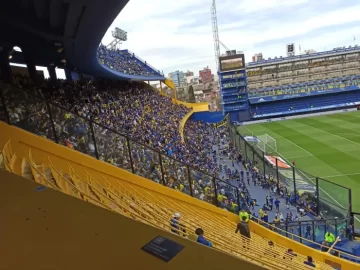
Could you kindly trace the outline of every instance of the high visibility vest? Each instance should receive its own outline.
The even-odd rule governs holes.
[[[325,241],[331,244],[332,243],[335,241],[335,236],[331,233],[326,233],[325,236]]]
[[[247,218],[245,220],[245,222],[247,222],[249,221],[249,214],[248,213],[244,211],[240,211],[239,214],[240,221],[243,221],[243,217]]]

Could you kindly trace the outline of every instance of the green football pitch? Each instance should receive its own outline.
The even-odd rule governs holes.
[[[360,212],[360,112],[346,112],[348,113],[330,114],[326,115],[264,123],[239,126],[238,129],[241,135],[262,135],[267,134],[276,139],[277,149],[277,154],[289,162],[295,161],[297,167],[311,175],[323,178],[329,181],[346,187],[352,189],[352,207],[354,212]],[[324,182],[320,186],[320,197],[322,192],[336,204],[347,207],[347,191],[341,188]],[[315,178],[313,178],[308,181],[314,181]]]

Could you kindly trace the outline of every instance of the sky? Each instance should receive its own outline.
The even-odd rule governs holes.
[[[360,44],[360,2],[355,0],[217,0],[217,16],[220,41],[229,48],[244,52],[246,62],[250,61],[253,54],[262,52],[265,58],[286,55],[286,44],[295,43],[296,53],[309,49],[313,49],[317,51],[329,50],[336,47]],[[114,21],[103,38],[103,43],[107,45],[112,41],[111,30],[118,27],[128,32],[128,40],[121,45],[123,49],[128,49],[152,65],[166,74],[175,70],[194,71],[196,76],[200,70],[208,66],[215,71],[215,57],[212,32],[211,13],[212,0],[183,0],[179,1],[161,0],[130,0]],[[220,47],[221,53],[225,53],[225,49]]]

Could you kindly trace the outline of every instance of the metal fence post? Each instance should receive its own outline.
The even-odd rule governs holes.
[[[161,173],[162,183],[165,187],[166,186],[165,181],[163,166],[162,161],[162,156],[160,152],[159,153],[159,158]]]
[[[319,179],[320,178],[316,177],[316,202],[317,203],[316,214],[319,215],[320,211],[320,201],[319,186]]]
[[[4,92],[3,94],[3,89],[0,89],[0,95],[3,108],[5,114],[6,120],[9,125],[11,125],[10,119],[7,109],[5,101]]]
[[[51,108],[49,103],[47,101],[46,104],[50,120],[53,131],[55,142],[59,144],[59,139],[58,139],[56,130],[54,120],[52,116]]]
[[[237,187],[236,191],[237,195],[237,202],[239,210],[238,208],[239,212],[241,208],[242,210],[242,207],[240,201],[240,197],[239,190]]]
[[[255,149],[256,148],[252,147],[253,155],[253,166],[255,163]]]
[[[213,182],[214,189],[215,199],[215,205],[218,207],[220,207],[217,199],[218,195],[216,183],[216,178],[214,177],[212,178]]]
[[[352,193],[351,189],[348,189],[348,193],[349,203],[349,212],[348,217],[352,212]]]
[[[132,154],[130,145],[130,141],[128,137],[126,137],[127,144],[129,155],[131,165],[132,173],[135,174],[134,166],[132,158]]]
[[[189,184],[190,194],[193,198],[194,197],[192,187],[192,182],[190,170],[190,168],[187,164],[188,178]]]
[[[237,139],[238,137],[238,141],[239,149],[237,150],[241,151],[242,149],[241,148],[241,144],[240,135],[236,134]]]
[[[278,160],[276,157],[276,171],[277,183],[279,187],[279,175],[278,164]]]
[[[297,202],[297,196],[296,187],[295,172],[295,168],[296,167],[292,166],[293,172],[293,178],[294,190],[295,204],[296,206]]]
[[[247,145],[246,140],[244,140],[245,150],[245,161],[247,164]]]
[[[264,180],[266,176],[266,172],[265,159],[265,154],[266,153],[262,152],[262,156],[263,168],[263,172]]]
[[[92,121],[89,121],[90,125],[90,127],[92,138],[94,143],[95,153],[96,158],[99,160],[99,155],[96,141],[95,136],[93,125]]]
[[[299,237],[300,243],[303,243],[302,238],[302,227],[301,222],[298,222],[299,226]]]
[[[314,243],[315,241],[315,224],[314,226],[315,222],[316,221],[312,220],[312,239]]]
[[[335,235],[336,237],[339,236],[338,233],[338,228],[337,219],[335,219]]]

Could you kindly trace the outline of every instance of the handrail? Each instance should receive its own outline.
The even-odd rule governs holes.
[[[254,219],[257,224],[264,225],[262,224],[268,225],[267,229],[272,228],[276,230],[292,236],[292,239],[297,238],[310,243],[319,247],[320,249],[323,245],[308,239],[292,233],[275,226],[274,224],[268,223],[265,222],[260,219],[256,218],[257,217],[252,217],[253,221]],[[360,257],[347,253],[340,251],[334,248],[332,249],[335,250],[341,255],[349,257],[355,260],[359,260],[360,258]],[[310,220],[309,222],[311,222]],[[291,226],[290,224],[289,226]]]

